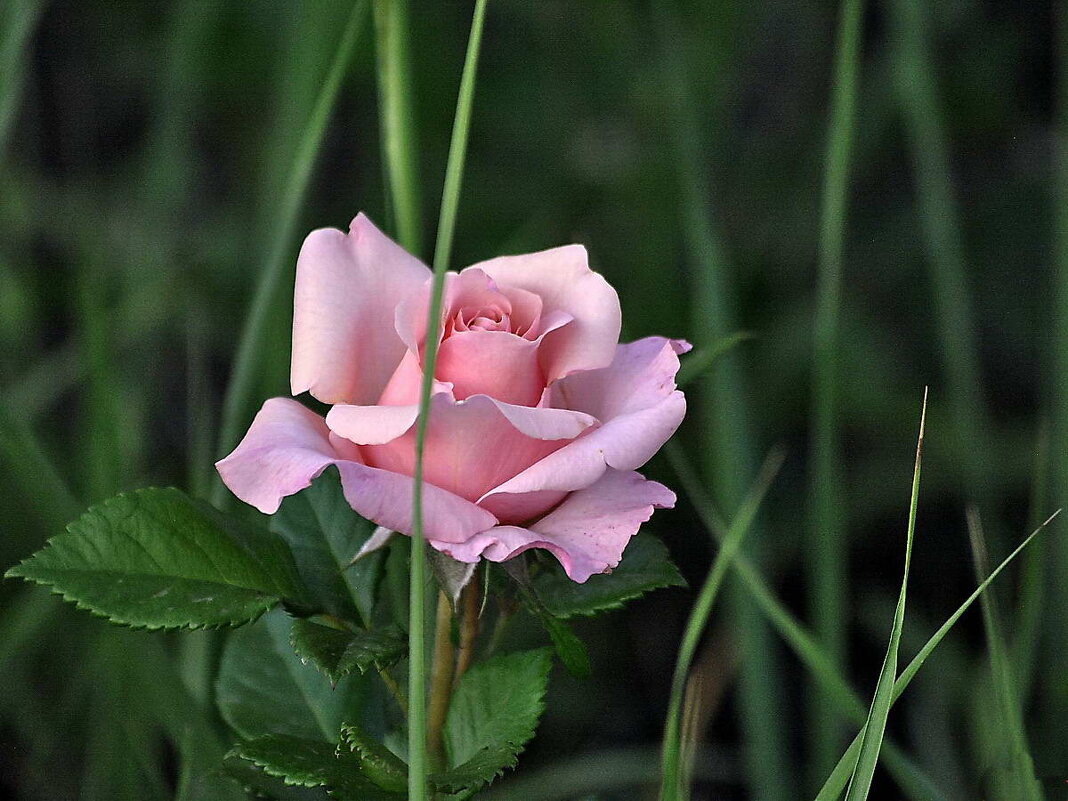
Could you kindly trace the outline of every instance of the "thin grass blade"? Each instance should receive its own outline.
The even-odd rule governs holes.
[[[426,560],[422,497],[425,447],[429,420],[429,411],[440,333],[444,280],[449,264],[472,110],[478,59],[481,43],[487,0],[478,0],[475,7],[461,81],[445,177],[434,258],[434,271],[428,313],[427,336],[416,434],[413,494],[413,524],[409,586],[409,729],[408,736],[409,766],[408,785],[409,801],[424,801],[427,797],[427,732],[425,638],[425,598]]]
[[[908,521],[904,570],[889,643],[859,748],[857,762],[846,793],[846,801],[866,801],[885,734],[885,729],[892,701],[901,633],[904,623],[907,589],[918,503],[927,402],[927,393],[925,389],[915,461]]]
[[[892,702],[896,702],[934,651],[963,615],[1009,564],[1020,555],[1062,510],[1057,510],[1013,550],[987,577],[928,640],[912,660],[900,674],[894,684]],[[816,797],[816,801],[836,801],[849,780],[856,762],[864,729],[863,727],[839,761]]]
[[[410,61],[408,53],[408,0],[374,0],[374,18],[381,133],[389,192],[398,242],[408,251],[418,256],[422,250],[422,229],[417,158],[418,151],[411,95]]]

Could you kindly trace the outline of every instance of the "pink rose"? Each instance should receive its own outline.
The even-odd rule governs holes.
[[[600,275],[589,269],[584,247],[572,245],[531,254],[492,259],[446,276],[442,329],[425,459],[424,518],[426,537],[434,548],[462,562],[504,561],[532,547],[550,550],[577,583],[617,566],[628,541],[657,508],[671,508],[676,498],[670,490],[635,473],[677,429],[685,413],[685,398],[673,382],[687,342],[654,337],[619,345],[620,309],[617,294]],[[324,419],[290,398],[268,399],[239,446],[216,466],[225,484],[241,499],[270,515],[284,498],[303,489],[330,464],[338,467],[346,499],[358,514],[393,531],[411,533],[415,433],[431,277],[429,269],[381,233],[362,213],[352,223],[347,235],[336,229],[315,230],[306,238],[297,261],[291,381],[293,394],[306,392],[332,407]]]

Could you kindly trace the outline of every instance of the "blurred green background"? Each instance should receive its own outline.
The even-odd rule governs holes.
[[[976,585],[963,511],[973,503],[981,513],[995,562],[1068,496],[1068,169],[1062,159],[1062,4],[886,0],[865,6],[837,324],[830,357],[834,407],[830,439],[813,439],[814,326],[819,300],[819,234],[839,7],[836,3],[492,1],[489,6],[453,260],[454,265],[577,241],[620,293],[627,335],[681,335],[703,345],[740,330],[752,334],[687,389],[691,411],[678,439],[724,518],[731,516],[768,448],[783,443],[789,454],[746,547],[785,604],[818,632],[861,697],[871,698],[901,576],[912,461],[924,387],[930,385],[926,453],[903,655],[907,660]],[[249,396],[237,405],[242,431],[263,398],[287,393],[292,266],[305,231],[346,224],[360,209],[395,234],[381,148],[374,27],[367,12],[290,235],[285,212],[293,163],[353,4],[347,0],[1,1],[0,38],[0,567],[28,556],[86,505],[126,488],[171,484],[210,495],[223,398],[253,293],[273,261],[282,267],[280,289],[268,300],[268,344]],[[0,587],[0,795],[17,799],[169,799],[183,767],[175,709],[188,716],[209,678],[183,673],[184,636],[123,632],[9,580]],[[584,682],[555,671],[542,729],[515,773],[486,798],[655,798],[656,759],[671,673],[693,591],[671,588],[578,627],[591,646],[595,676]],[[698,660],[705,734],[694,798],[779,799],[810,797],[857,728],[836,713],[738,585],[714,615]],[[980,614],[974,610],[936,653],[890,716],[890,733],[948,800],[996,797],[1007,751]],[[1057,524],[994,586],[1035,771],[1053,801],[1068,799],[1068,542]],[[408,47],[424,261],[429,257],[472,4],[410,1]],[[646,529],[663,538],[692,587],[700,587],[715,549],[667,460],[659,456],[645,471],[681,492],[677,510],[659,513]],[[878,772],[872,798],[903,797],[890,773]],[[832,534],[812,519],[821,499],[830,503]],[[813,482],[819,456],[832,478]]]

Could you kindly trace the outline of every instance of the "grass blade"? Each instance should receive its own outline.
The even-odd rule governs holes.
[[[8,135],[15,118],[22,87],[23,71],[22,67],[23,53],[36,27],[37,21],[46,6],[43,0],[13,0],[0,9],[0,154],[4,151]]]
[[[753,334],[748,332],[738,332],[723,337],[708,345],[697,349],[688,355],[677,376],[676,381],[677,386],[683,387],[703,377],[720,359],[741,343],[755,338]]]
[[[1022,552],[1026,549],[1061,511],[1057,510],[1010,553],[987,577],[927,641],[917,654],[901,673],[894,684],[891,704],[895,703],[900,697],[927,660],[960,618],[983,593],[1005,568]],[[835,801],[846,786],[857,760],[861,739],[864,732],[863,727],[841,758],[817,796],[815,801]]]
[[[662,751],[662,772],[661,801],[678,801],[688,796],[682,758],[681,725],[683,700],[686,683],[697,647],[708,622],[714,604],[730,565],[751,525],[764,496],[782,465],[784,453],[777,449],[768,456],[753,486],[728,529],[686,625],[672,681]]]
[[[337,49],[294,157],[274,230],[275,234],[240,337],[232,374],[224,399],[218,447],[220,457],[232,448],[247,420],[248,409],[270,323],[270,311],[282,287],[288,262],[287,257],[295,233],[301,206],[330,116],[367,15],[368,0],[355,0]],[[213,503],[218,506],[225,505],[230,495],[216,475],[212,496]]]
[[[449,263],[469,130],[476,76],[487,0],[478,0],[475,7],[461,81],[445,177],[434,258],[434,270],[428,314],[427,334],[416,436],[413,496],[413,523],[409,593],[409,766],[408,789],[410,801],[424,801],[427,797],[427,741],[425,639],[425,592],[426,562],[422,499],[425,448],[429,419],[429,408],[438,348],[444,279]]]
[[[830,660],[822,646],[805,627],[776,596],[755,565],[743,554],[738,554],[731,563],[743,587],[760,612],[787,644],[840,711],[862,727],[866,720],[867,707]],[[722,543],[725,527],[708,498],[698,477],[677,443],[669,441],[663,450],[676,473],[685,492],[695,507],[702,522],[712,536]],[[885,757],[888,768],[901,788],[914,801],[945,798],[927,775],[892,742],[888,740],[885,744]],[[843,789],[855,762],[855,757],[846,772],[842,785]]]
[[[838,328],[847,209],[850,158],[853,141],[864,0],[842,0],[836,46],[836,63],[821,201],[818,292],[814,331],[814,356],[812,390],[812,432],[809,517],[808,603],[817,636],[827,649],[830,658],[837,667],[843,666],[847,625],[847,585],[845,508],[839,464],[840,455],[836,422],[836,395],[839,351]],[[819,689],[812,694],[808,711],[813,742],[812,769],[822,776],[839,748],[838,715]]]
[[[1034,769],[1025,734],[1018,687],[1013,676],[1013,670],[1005,645],[994,595],[991,590],[981,596],[981,606],[990,659],[991,670],[1000,721],[1000,732],[1004,738],[998,749],[1004,762],[995,767],[995,781],[1005,783],[997,785],[1003,798],[1015,801],[1043,801],[1043,794],[1034,774]],[[979,513],[974,506],[967,510],[968,528],[977,580],[981,580],[989,571],[989,559]]]
[[[408,0],[374,0],[374,14],[381,135],[384,150],[387,178],[398,242],[408,251],[418,256],[422,250],[422,235],[418,170],[416,161],[417,145],[411,96],[410,61],[408,54]]]
[[[925,389],[915,461],[908,521],[904,570],[889,643],[858,752],[857,762],[846,793],[846,801],[866,801],[878,760],[893,695],[901,633],[904,622],[908,579],[917,512],[927,403],[927,392]]]

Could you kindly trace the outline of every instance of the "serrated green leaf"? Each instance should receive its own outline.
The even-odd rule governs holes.
[[[303,619],[299,619],[293,622],[291,637],[293,647],[303,662],[312,664],[325,674],[333,684],[356,669],[361,673],[373,668],[384,669],[395,663],[406,654],[407,646],[406,640],[400,628],[392,625],[373,632],[356,632],[334,628]]]
[[[341,679],[335,687],[311,665],[305,665],[293,651],[289,640],[290,618],[276,609],[254,625],[238,631],[231,635],[224,651],[216,691],[218,704],[224,720],[245,740],[276,734],[334,743],[347,711],[357,708],[366,686],[358,675]]]
[[[257,801],[326,801],[328,795],[326,787],[304,787],[285,783],[283,779],[270,775],[261,768],[231,752],[223,761],[223,771],[227,777],[240,785],[246,797]],[[215,801],[213,797],[207,796],[202,801]]]
[[[621,607],[625,602],[652,590],[670,586],[685,586],[684,579],[670,560],[667,549],[655,536],[639,533],[629,543],[618,566],[611,573],[594,575],[581,585],[569,579],[558,564],[537,576],[533,581],[534,587],[545,606],[555,617],[566,618],[581,615],[592,615],[602,611]]]
[[[359,761],[361,773],[380,787],[386,790],[401,793],[406,792],[408,780],[407,765],[384,745],[355,724],[347,724],[342,728],[341,737],[342,742]]]
[[[269,735],[240,743],[231,751],[232,755],[250,762],[268,774],[283,779],[284,783],[306,787],[316,787],[329,785],[331,776],[339,770],[339,761],[335,746],[325,741],[306,739],[283,735]]]
[[[482,749],[466,762],[443,773],[431,775],[430,782],[439,789],[451,792],[458,792],[483,785],[492,781],[506,770],[515,767],[518,761],[517,754],[514,748],[508,745],[502,745]]]
[[[485,781],[489,781],[499,772],[514,764],[514,759],[532,737],[543,709],[551,662],[551,649],[543,648],[499,656],[476,665],[463,675],[454,692],[446,720],[444,735],[450,768],[480,769]]]
[[[20,577],[45,585],[82,608],[120,624],[147,629],[239,625],[256,619],[283,598],[300,595],[295,567],[286,544],[273,535],[220,512],[173,489],[152,489],[122,494],[89,509],[63,533],[51,539],[43,549],[7,572],[8,577]]]
[[[317,478],[310,487],[284,500],[279,510],[271,519],[271,529],[279,534],[290,546],[301,576],[310,589],[310,601],[316,609],[342,618],[369,624],[372,618],[375,590],[382,573],[385,556],[384,552],[371,553],[350,566],[351,560],[374,531],[374,525],[357,514],[345,500],[337,470],[331,467]]]

